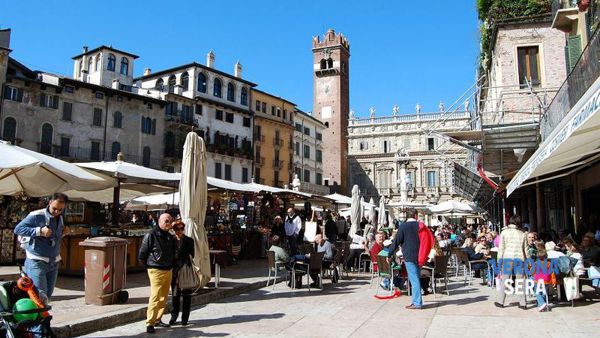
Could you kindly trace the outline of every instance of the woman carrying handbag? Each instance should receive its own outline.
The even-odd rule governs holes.
[[[176,253],[171,286],[172,296],[172,302],[173,308],[171,312],[171,318],[169,322],[170,325],[174,325],[177,321],[180,309],[180,299],[183,298],[182,317],[181,324],[184,326],[188,325],[188,321],[191,307],[191,298],[193,290],[182,290],[178,282],[178,276],[179,272],[184,266],[193,264],[190,261],[194,254],[194,240],[184,234],[184,230],[185,224],[180,220],[176,220],[173,225],[173,229],[175,233],[176,241]]]

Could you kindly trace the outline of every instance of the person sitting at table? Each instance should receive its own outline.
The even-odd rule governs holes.
[[[317,234],[315,237],[316,251],[320,253],[322,252],[324,253],[322,267],[324,269],[329,269],[332,263],[334,255],[334,250],[333,246],[330,241],[325,240],[322,234]],[[320,285],[319,275],[315,273],[311,273],[311,278],[314,282],[309,286],[316,288],[318,288]],[[337,282],[337,270],[334,270],[332,279],[334,283]]]
[[[370,256],[374,272],[377,272],[377,267],[376,263],[377,259],[377,256],[384,247],[385,233],[380,231],[375,236],[375,240],[369,251],[370,252]]]
[[[527,257],[525,258],[535,259],[533,260],[537,259],[537,249],[536,245],[537,237],[537,233],[535,232],[528,232],[526,238],[527,242],[526,253]]]
[[[483,253],[476,253],[473,247],[473,239],[469,237],[469,238],[465,239],[465,243],[464,243],[462,248],[467,254],[469,261],[474,261],[483,260],[489,258]],[[481,271],[487,269],[487,264],[484,262],[479,262],[471,264],[471,269],[475,271],[474,278],[481,278]]]
[[[284,264],[288,263],[290,258],[286,251],[281,247],[281,237],[277,235],[274,235],[271,239],[271,246],[268,250],[274,252],[275,258],[275,262],[277,263]]]
[[[280,245],[282,244],[282,240],[284,239],[286,234],[283,220],[281,216],[276,216],[273,221],[272,227],[271,230],[271,235],[274,236],[278,236],[280,240]]]
[[[576,265],[572,269],[575,274],[579,277],[584,275],[586,272],[583,261],[583,256],[581,255],[579,246],[569,237],[567,237],[562,240],[563,245],[567,250],[566,256],[576,259],[577,261]]]
[[[346,268],[349,272],[352,269],[356,268],[356,264],[360,256],[365,250],[366,246],[366,242],[365,238],[361,236],[357,233],[352,237],[352,241],[350,245],[350,253],[345,263]]]
[[[580,248],[584,263],[585,267],[594,266],[600,266],[600,247],[596,243],[595,236],[592,232],[588,232],[583,236]]]

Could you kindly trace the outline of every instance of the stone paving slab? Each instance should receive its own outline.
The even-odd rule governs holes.
[[[502,309],[496,308],[493,304],[494,291],[486,286],[479,285],[465,286],[457,280],[451,283],[450,295],[424,296],[425,310],[405,310],[404,306],[410,304],[410,297],[405,295],[391,300],[379,300],[374,298],[375,288],[370,289],[365,276],[351,275],[350,279],[342,280],[337,286],[326,281],[324,291],[292,290],[279,283],[275,289],[263,288],[214,302],[193,310],[190,319],[191,326],[185,327],[176,326],[168,329],[158,329],[155,335],[147,335],[142,321],[90,334],[86,337],[282,337],[422,337],[529,337],[538,336],[561,337],[596,337],[600,331],[600,303],[597,296],[594,301],[578,301],[574,307],[559,305],[550,312],[539,313],[532,302],[529,310],[524,311],[515,306]]]

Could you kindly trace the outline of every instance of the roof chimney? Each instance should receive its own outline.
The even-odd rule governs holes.
[[[215,59],[215,55],[213,51],[211,49],[207,55],[207,58],[206,63],[207,67],[214,68]]]
[[[234,76],[240,78],[242,78],[242,66],[240,62],[239,63],[239,59],[234,66]]]
[[[88,51],[88,46],[83,46],[83,53],[87,53]]]
[[[145,68],[143,74],[145,76],[147,76],[151,74],[151,68]]]

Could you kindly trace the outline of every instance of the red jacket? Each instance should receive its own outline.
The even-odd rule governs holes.
[[[380,251],[383,250],[384,246],[377,243],[374,243],[370,251],[370,256],[372,263],[373,267],[373,271],[376,272],[378,271],[376,261],[377,263],[377,257]]]
[[[427,262],[429,254],[434,244],[434,238],[433,234],[425,224],[421,221],[419,221],[419,225],[418,234],[420,244],[419,248],[418,261],[418,266],[423,266]]]

